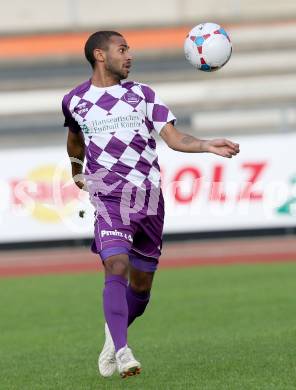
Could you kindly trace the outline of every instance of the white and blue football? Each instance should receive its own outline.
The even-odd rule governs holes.
[[[186,59],[195,67],[202,71],[209,72],[215,71],[223,67],[230,59],[232,52],[232,45],[231,40],[228,34],[220,25],[213,23],[203,23],[194,27],[188,34],[184,43],[184,50]]]

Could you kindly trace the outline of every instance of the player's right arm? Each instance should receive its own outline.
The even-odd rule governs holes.
[[[72,131],[69,127],[67,141],[67,151],[71,162],[72,174],[73,179],[76,185],[81,189],[85,189],[85,184],[82,177],[83,169],[83,164],[85,157],[85,146],[83,133],[81,131],[77,132]]]

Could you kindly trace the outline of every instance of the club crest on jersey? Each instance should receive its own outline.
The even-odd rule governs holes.
[[[85,101],[81,101],[80,103],[75,106],[74,110],[78,115],[83,116],[83,114],[86,114],[89,110],[89,108],[93,105],[89,102]]]
[[[124,100],[129,104],[133,106],[137,105],[140,101],[140,96],[132,92],[126,92],[123,97]]]

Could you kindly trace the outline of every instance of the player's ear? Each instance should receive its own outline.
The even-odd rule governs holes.
[[[96,48],[95,50],[94,48],[93,54],[96,61],[100,62],[104,62],[105,60],[105,54],[103,50],[98,48]]]

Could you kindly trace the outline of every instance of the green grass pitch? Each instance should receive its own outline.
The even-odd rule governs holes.
[[[0,390],[91,390],[95,389],[180,390],[187,389],[216,390],[267,390],[296,389],[296,263],[265,265],[243,265],[219,267],[201,267],[159,271],[155,279],[152,301],[144,316],[133,324],[129,332],[129,343],[143,367],[142,375],[122,380],[117,374],[108,380],[97,375],[97,356],[103,342],[103,320],[101,308],[101,291],[103,280],[103,274],[56,275],[35,277],[0,279],[1,308],[0,329]]]

